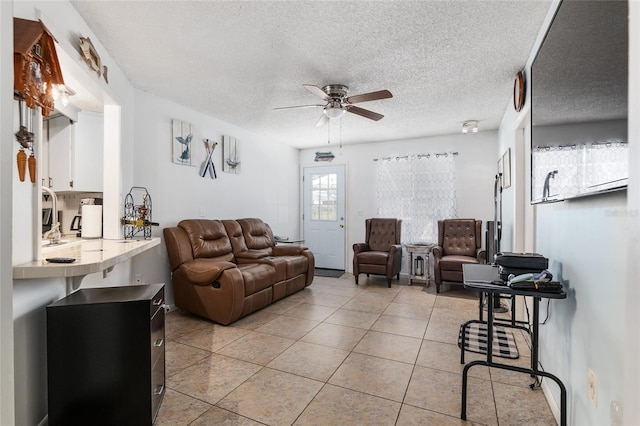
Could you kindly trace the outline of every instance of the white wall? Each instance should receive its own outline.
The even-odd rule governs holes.
[[[9,280],[2,280],[2,317],[7,312],[12,313],[13,338],[5,347],[4,334],[2,348],[8,347],[12,350],[15,363],[2,370],[2,384],[11,383],[16,398],[8,415],[15,413],[15,425],[36,425],[42,421],[47,412],[46,363],[46,306],[64,295],[65,283],[63,279],[40,280],[11,280],[11,267],[4,269],[4,262],[2,275],[8,274]],[[13,16],[34,20],[41,19],[52,33],[65,53],[71,57],[82,71],[81,80],[92,88],[94,93],[98,91],[105,103],[118,103],[122,109],[122,130],[120,135],[125,145],[121,157],[114,161],[119,165],[109,170],[108,178],[122,186],[122,180],[127,183],[131,181],[133,128],[133,89],[115,63],[69,2],[42,2],[21,1],[17,2],[2,2],[2,40],[12,40],[12,16],[4,16],[5,5],[13,6]],[[11,264],[16,265],[32,260],[37,249],[32,245],[39,232],[34,225],[36,217],[40,215],[40,199],[39,186],[30,184],[28,176],[26,182],[19,182],[15,165],[16,144],[11,144],[11,153],[1,158],[10,160],[7,168],[2,170],[2,213],[7,207],[13,211],[12,219],[13,231],[3,235],[2,244],[11,254]],[[91,38],[104,63],[109,66],[109,84],[86,66],[78,52],[78,34]],[[101,273],[87,276],[83,282],[83,287],[108,286],[132,283],[132,261],[120,264],[104,279]],[[10,116],[2,112],[2,129],[17,131],[17,104],[13,102]],[[2,77],[3,100],[7,91],[13,89],[12,69],[11,80]],[[13,57],[13,45],[6,46],[2,43],[3,67],[7,54]],[[115,197],[118,201],[110,207],[114,211],[120,212],[119,202],[124,198],[116,190]],[[4,310],[7,294],[12,308]],[[4,37],[5,27],[9,29],[10,36]],[[111,146],[111,151],[120,152],[119,148]],[[15,140],[11,133],[5,140]],[[12,424],[11,420],[6,422],[2,417],[2,424]],[[4,291],[7,284],[11,287],[11,291]],[[42,159],[35,148],[38,161]],[[5,184],[13,187],[13,191],[6,188]],[[3,220],[3,228],[7,222]]]
[[[14,120],[12,95],[13,91],[13,3],[1,1],[0,6],[0,140],[6,141],[0,147],[0,197],[2,201],[0,205],[0,425],[14,425],[14,380],[13,305],[13,288],[11,254],[12,250],[12,187],[14,164],[14,145],[7,142],[13,139],[13,126]]]
[[[319,151],[332,151],[336,158],[329,164],[347,164],[346,225],[346,269],[352,271],[353,252],[352,246],[355,242],[364,242],[364,219],[377,216],[375,191],[372,185],[375,180],[375,164],[373,159],[388,156],[444,152],[459,152],[455,159],[456,187],[458,206],[458,217],[470,217],[486,221],[493,220],[494,214],[493,190],[494,178],[497,168],[497,132],[490,131],[471,134],[452,135],[344,146],[330,145],[315,149],[308,149],[301,151],[300,160],[301,165],[321,165],[327,163],[314,163],[315,153]],[[406,266],[403,260],[403,271],[406,272]]]
[[[247,217],[259,217],[269,224],[277,235],[299,235],[299,202],[300,180],[298,164],[299,160],[299,150],[269,140],[230,124],[141,91],[135,91],[135,129],[133,185],[147,188],[153,203],[152,218],[161,225],[153,230],[154,236],[161,236],[162,228],[176,225],[180,220],[189,218],[232,219]],[[177,119],[191,123],[194,127],[194,135],[192,143],[192,155],[197,167],[176,164],[172,162],[171,119]],[[166,250],[162,243],[160,253],[149,253],[138,257],[133,275],[140,275],[143,282],[171,282]],[[230,174],[222,171],[222,135],[235,136],[240,143],[241,174]],[[204,138],[218,142],[213,158],[218,179],[198,176],[200,163],[205,160]],[[171,289],[168,288],[167,302],[173,303]]]
[[[540,361],[545,370],[558,376],[567,387],[569,424],[610,424],[610,405],[612,401],[633,401],[637,406],[637,385],[628,385],[632,381],[637,381],[637,375],[628,378],[629,366],[637,362],[637,352],[632,352],[629,348],[637,348],[637,314],[634,323],[626,322],[625,303],[630,288],[637,295],[637,279],[632,284],[627,273],[629,262],[637,263],[637,258],[630,258],[627,253],[629,228],[632,222],[637,230],[638,217],[631,214],[627,204],[627,191],[535,206],[535,250],[550,258],[550,268],[556,279],[563,281],[568,291],[568,299],[551,302],[549,321],[540,327]],[[511,146],[512,150],[524,150],[516,142],[518,132],[531,107],[528,103],[519,115],[508,104],[499,132],[500,152]],[[517,197],[506,195],[505,200],[505,228],[513,230],[517,211],[527,208],[528,199],[521,199],[522,204],[516,204]],[[587,396],[587,368],[591,368],[598,376],[598,404],[595,408]],[[526,74],[530,75],[530,66],[558,2],[554,2],[525,68]],[[547,380],[543,384],[551,398],[552,408],[558,413],[560,392],[555,384]],[[636,131],[629,133],[630,147],[638,143],[637,120],[631,118],[628,126]],[[630,105],[638,105],[637,94],[631,91],[639,80],[637,75],[630,80]],[[518,173],[525,186],[530,184],[530,176],[523,176],[524,166],[522,162],[511,173]],[[637,173],[630,180],[630,188],[636,187],[634,195],[637,204],[637,186],[640,180]],[[635,393],[635,400],[625,394],[625,382]],[[630,413],[626,424],[634,424],[639,420]],[[631,65],[637,67],[638,57],[630,57]],[[639,159],[636,152],[630,163],[637,165]],[[546,301],[540,309],[544,320]],[[624,408],[635,412],[637,417],[637,408],[630,406]],[[629,357],[625,366],[625,351]],[[532,99],[528,91],[526,100]],[[627,329],[626,323],[636,332]]]
[[[637,327],[640,322],[640,311],[637,306],[640,295],[640,285],[638,279],[640,275],[640,245],[640,166],[640,119],[640,98],[638,94],[640,90],[640,2],[629,2],[629,91],[630,95],[628,112],[629,116],[634,118],[628,121],[628,140],[634,142],[629,144],[630,165],[636,166],[630,168],[629,186],[627,191],[629,220],[629,244],[626,289],[624,308],[626,328],[624,346],[624,395],[623,402],[624,424],[631,424],[640,422],[640,404],[636,403],[640,400],[640,366],[638,362],[638,355],[640,351],[640,334]]]

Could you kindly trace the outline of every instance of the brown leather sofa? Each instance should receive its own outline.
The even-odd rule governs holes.
[[[305,247],[289,245],[276,245],[271,228],[260,219],[251,218],[235,220],[215,220],[195,219],[183,220],[175,227],[164,228],[163,233],[170,264],[175,302],[178,307],[221,324],[226,325],[300,290],[311,284],[313,280],[315,263],[313,254]]]
[[[443,281],[463,283],[462,265],[466,263],[485,263],[486,253],[482,247],[482,221],[473,219],[448,219],[438,221],[438,246],[433,248],[435,284],[437,293],[441,292],[440,287]]]

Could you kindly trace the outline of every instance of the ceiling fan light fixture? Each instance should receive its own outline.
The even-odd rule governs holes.
[[[323,110],[325,115],[330,119],[338,119],[342,117],[346,111],[346,109],[341,106],[339,106],[327,105]]]

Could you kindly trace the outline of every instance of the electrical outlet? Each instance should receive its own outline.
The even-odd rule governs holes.
[[[205,209],[204,207],[200,207],[199,214],[200,217],[204,217],[206,216]]]
[[[618,401],[611,401],[610,408],[610,416],[611,426],[623,426],[623,407],[622,402]]]
[[[593,370],[590,367],[588,370],[588,394],[589,398],[595,407],[597,407],[597,377]]]

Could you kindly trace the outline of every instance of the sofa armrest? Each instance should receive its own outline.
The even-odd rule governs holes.
[[[192,247],[187,235],[181,227],[168,227],[163,229],[163,234],[171,270],[172,272],[185,262],[193,260],[193,254]]]
[[[434,258],[442,258],[443,254],[443,248],[440,246],[435,246],[432,250],[432,254]]]
[[[370,249],[367,243],[356,243],[353,245],[354,255],[362,252],[369,251]]]
[[[401,268],[402,256],[402,245],[397,244],[395,245],[391,245],[389,251],[388,263],[387,268],[387,278],[391,278],[400,272]]]
[[[225,270],[237,268],[236,264],[230,262],[220,261],[204,258],[199,258],[184,263],[179,267],[185,278],[194,285],[207,286],[219,279]]]
[[[476,256],[477,260],[481,263],[486,263],[487,259],[486,258],[486,253],[485,249],[477,249],[476,252]]]

